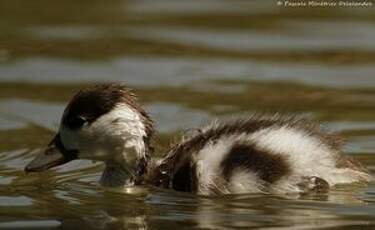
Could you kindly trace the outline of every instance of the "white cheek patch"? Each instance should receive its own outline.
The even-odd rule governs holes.
[[[108,113],[103,115],[92,123],[84,126],[81,129],[73,130],[63,126],[60,127],[60,134],[63,145],[68,149],[77,149],[81,158],[97,160],[104,160],[120,156],[117,155],[128,154],[123,158],[128,159],[138,157],[143,157],[145,154],[145,147],[143,138],[147,135],[145,130],[145,126],[140,115],[126,104],[122,104],[117,106]]]
[[[117,106],[110,112],[102,116],[94,122],[91,126],[94,129],[102,129],[102,131],[106,133],[109,132],[114,135],[120,135],[125,133],[130,136],[134,136],[138,137],[146,135],[145,127],[141,118],[139,114],[127,105],[122,104]]]

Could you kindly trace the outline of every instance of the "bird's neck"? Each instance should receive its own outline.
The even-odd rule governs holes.
[[[141,159],[136,165],[136,167],[130,167],[129,165],[122,163],[110,161],[106,162],[104,170],[100,179],[100,184],[107,187],[128,186],[132,186],[138,184],[142,184],[144,174],[146,173],[146,167],[145,163],[149,163],[145,159]]]
[[[151,148],[147,145],[145,145],[145,148],[138,148],[126,149],[124,153],[118,154],[116,158],[110,159],[105,162],[105,168],[100,179],[100,185],[110,187],[125,186],[131,186],[144,183],[143,182],[144,177],[147,172],[150,162],[150,150]]]
[[[105,163],[105,168],[102,174],[100,179],[100,183],[102,186],[111,187],[123,186],[127,185],[131,185],[132,182],[134,177],[132,171],[128,169],[128,167],[122,163],[115,161],[110,160]]]

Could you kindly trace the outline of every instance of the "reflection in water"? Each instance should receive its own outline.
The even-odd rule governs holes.
[[[17,220],[19,221],[14,221],[4,222],[0,223],[0,229],[60,229],[61,225],[61,222],[57,220],[42,220],[36,221],[38,220],[33,221],[29,221],[27,220],[23,221],[21,220]]]
[[[361,201],[352,197],[353,193],[349,192],[347,193],[322,195],[320,194],[311,195],[306,197],[299,196],[299,197],[292,196],[288,197],[276,197],[268,196],[267,198],[261,195],[245,195],[237,197],[232,197],[222,200],[213,200],[205,199],[199,206],[197,213],[197,223],[200,228],[217,229],[217,226],[223,226],[219,229],[225,229],[230,226],[241,227],[257,227],[261,222],[264,229],[305,229],[324,228],[328,227],[354,225],[368,223],[368,221],[352,221],[342,220],[339,215],[333,214],[329,211],[331,208],[329,203],[322,203],[322,201],[328,201],[333,204],[354,204]],[[218,215],[217,210],[226,210],[225,214]],[[322,205],[319,210],[316,207],[317,205]]]
[[[138,229],[147,229],[152,226],[167,226],[166,222],[171,221],[199,229],[215,229],[240,228],[257,227],[262,226],[267,229],[304,229],[321,228],[338,226],[343,227],[364,224],[369,225],[374,223],[362,220],[346,220],[341,218],[339,214],[336,215],[329,211],[333,209],[332,205],[338,206],[358,203],[358,200],[352,198],[353,193],[349,192],[323,196],[319,195],[297,199],[296,201],[296,197],[290,198],[276,197],[260,195],[252,195],[232,196],[217,198],[192,197],[181,194],[175,194],[168,192],[161,192],[156,195],[151,193],[147,199],[150,211],[146,211],[136,216],[127,216],[115,218],[115,222],[121,223],[121,225]],[[329,203],[322,203],[322,201],[329,201]],[[322,207],[316,209],[317,205]],[[334,200],[340,201],[337,204]]]

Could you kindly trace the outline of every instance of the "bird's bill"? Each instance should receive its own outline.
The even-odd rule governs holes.
[[[61,142],[60,136],[58,133],[44,151],[38,155],[25,167],[25,171],[28,172],[40,172],[45,171],[53,167],[64,164],[72,160],[77,159],[77,151],[75,150],[66,150]]]

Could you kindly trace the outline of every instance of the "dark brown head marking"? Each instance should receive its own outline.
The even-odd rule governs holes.
[[[74,96],[66,108],[62,120],[63,125],[71,129],[78,129],[86,122],[91,123],[95,121],[103,115],[109,112],[117,105],[121,103],[127,104],[141,115],[146,127],[147,136],[151,136],[153,129],[153,123],[147,114],[137,101],[136,97],[129,88],[121,84],[99,84],[80,91]]]

